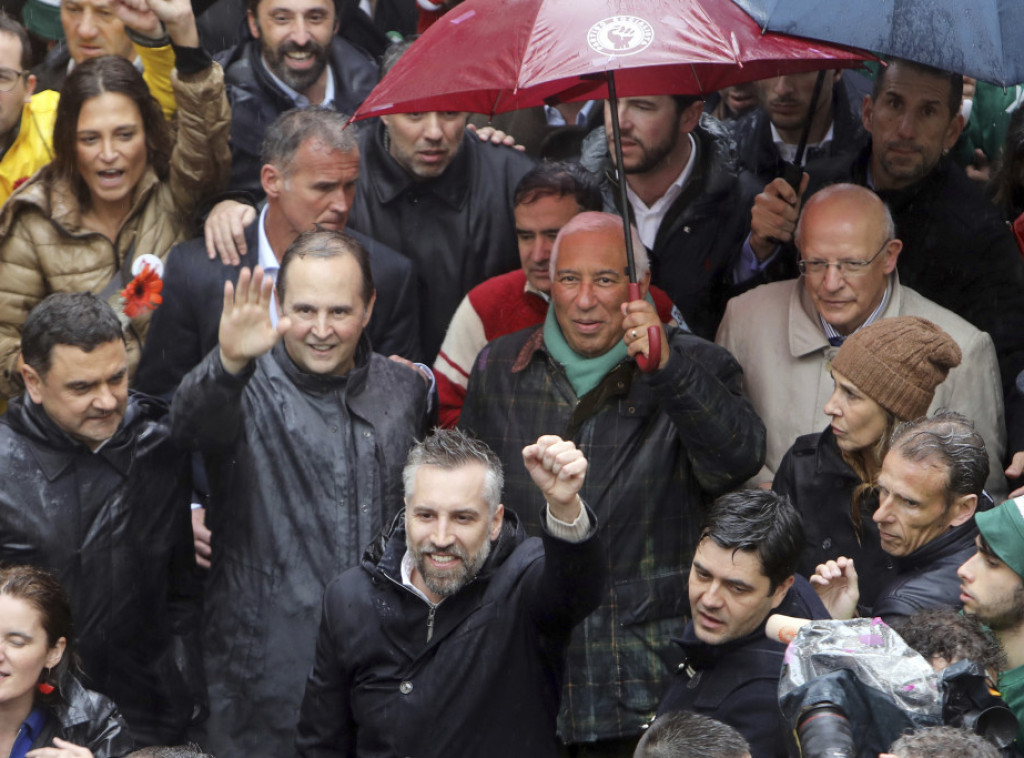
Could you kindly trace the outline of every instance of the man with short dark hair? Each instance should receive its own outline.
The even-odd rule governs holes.
[[[31,47],[29,37],[21,24],[0,12],[0,204],[4,203],[16,187],[52,160],[52,134],[59,94],[52,91],[34,93],[37,79],[29,70],[31,63]]]
[[[467,112],[431,112],[387,114],[360,132],[361,178],[351,216],[351,226],[408,256],[416,270],[421,298],[418,318],[422,350],[429,363],[437,356],[448,325],[462,298],[475,286],[489,278],[512,271],[519,266],[512,209],[515,187],[533,164],[532,159],[509,147],[484,143],[466,130]],[[401,44],[388,52],[384,67],[385,73],[405,50]]]
[[[258,216],[243,229],[247,248],[239,261],[251,270],[260,265],[267,277],[275,278],[286,249],[303,232],[317,228],[345,232],[359,174],[359,147],[344,115],[326,109],[314,108],[288,111],[266,130],[262,152],[261,179],[268,201]],[[224,282],[238,280],[239,268],[208,259],[202,238],[177,245],[170,253],[165,274],[162,305],[154,312],[135,382],[140,391],[163,396],[172,394],[186,373],[216,347]],[[374,351],[418,360],[420,352],[414,318],[418,301],[411,264],[397,252],[361,234],[347,230],[368,251],[377,297],[368,330]],[[271,306],[271,320],[276,320],[276,306]]]
[[[204,651],[212,710],[200,743],[220,758],[290,754],[303,683],[313,659],[317,612],[325,585],[340,572],[356,564],[361,551],[401,507],[400,470],[409,446],[427,430],[426,387],[417,372],[371,352],[364,330],[373,312],[375,296],[368,255],[356,240],[334,231],[301,233],[286,251],[278,273],[276,299],[262,269],[240,271],[237,284],[224,283],[218,345],[183,381],[173,400],[172,421],[176,437],[203,453],[210,484],[209,526],[212,532],[212,567],[208,578]],[[275,301],[279,319],[273,324],[269,309]]]
[[[639,742],[632,758],[750,758],[749,746],[737,730],[719,721],[696,713],[684,711],[670,711],[656,718]]]
[[[1024,741],[1024,499],[1017,498],[976,516],[979,534],[976,538],[976,552],[959,568],[960,596],[964,613],[972,615],[988,628],[996,638],[1005,656],[1005,665],[999,675],[998,686],[1008,707],[1013,711],[1022,727],[1017,743]]]
[[[636,224],[642,241],[651,255],[652,283],[662,288],[681,311],[687,326],[694,334],[712,340],[728,297],[733,294],[732,267],[748,227],[747,214],[739,201],[738,166],[729,134],[717,120],[703,115],[701,99],[681,96],[620,97],[618,115],[621,129],[624,168],[630,209],[619,208],[619,189],[612,137],[611,112],[606,102],[604,132],[598,130],[584,142],[583,165],[601,175],[606,211],[624,213]]]
[[[188,522],[189,471],[187,454],[173,445],[163,403],[127,390],[128,359],[121,324],[111,307],[91,293],[51,294],[31,311],[23,327],[21,344],[26,394],[10,401],[6,414],[0,418],[0,562],[37,565],[53,571],[69,595],[75,619],[77,645],[89,687],[112,698],[126,718],[135,741],[143,745],[180,741],[190,721],[201,714],[205,703],[199,646],[200,596]]]
[[[486,445],[458,431],[439,430],[411,450],[404,470],[405,510],[387,535],[368,547],[361,567],[351,569],[326,588],[315,664],[307,684],[297,738],[298,756],[381,758],[419,754],[465,756],[558,758],[556,724],[565,653],[573,626],[598,605],[605,572],[595,517],[579,497],[588,462],[572,442],[544,435],[520,451],[524,466],[544,502],[542,539],[528,538],[516,514],[502,505],[503,464]]]
[[[551,429],[563,430],[588,456],[591,466],[583,494],[605,525],[599,534],[608,551],[613,580],[598,611],[583,622],[570,648],[560,734],[576,755],[629,755],[662,694],[659,684],[673,651],[669,637],[682,632],[687,614],[684,581],[699,534],[699,513],[705,500],[737,486],[758,469],[763,461],[763,425],[739,390],[741,369],[725,350],[691,334],[663,324],[653,304],[645,299],[629,302],[622,218],[613,214],[586,212],[578,214],[560,230],[550,260],[551,306],[542,325],[498,338],[481,351],[474,365],[459,423],[492,446],[507,466],[506,498],[540,505],[527,479],[510,467],[524,444]],[[652,333],[661,347],[659,363],[643,374],[632,357],[649,353]],[[651,278],[645,249],[636,241],[637,273],[644,297]],[[538,531],[537,507],[522,508],[526,528]]]
[[[956,607],[960,601],[960,581],[956,572],[975,550],[975,512],[989,509],[992,500],[983,492],[989,464],[984,442],[969,420],[954,412],[940,412],[930,417],[900,424],[893,434],[877,480],[879,505],[872,517],[878,527],[882,549],[895,560],[896,574],[880,592],[870,612],[887,620],[907,616],[918,610],[939,607]],[[811,581],[834,619],[851,618],[856,615],[859,593],[854,562],[843,556],[819,566]]]
[[[765,636],[765,623],[773,611],[802,618],[820,618],[828,616],[807,581],[794,574],[804,538],[798,514],[787,498],[766,490],[750,489],[722,496],[710,507],[690,569],[688,582],[691,619],[678,642],[685,656],[659,708],[659,715],[675,710],[693,711],[720,720],[738,730],[749,743],[752,758],[784,758],[787,754],[784,738],[786,727],[778,706],[777,693],[786,645]]]
[[[253,38],[217,56],[225,72],[225,83],[233,116],[231,137],[232,159],[231,189],[245,191],[255,199],[262,198],[260,147],[266,128],[287,110],[317,105],[347,114],[354,112],[379,80],[377,66],[368,54],[336,34],[338,27],[335,4],[330,0],[246,0],[248,28]]]

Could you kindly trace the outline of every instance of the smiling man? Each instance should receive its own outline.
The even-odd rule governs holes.
[[[642,728],[656,709],[672,648],[668,637],[682,633],[686,618],[685,576],[698,540],[701,503],[738,485],[757,470],[763,458],[763,426],[739,390],[741,371],[728,352],[685,331],[663,325],[651,301],[628,302],[624,229],[619,215],[587,212],[575,216],[559,232],[550,258],[551,302],[543,324],[501,337],[487,345],[474,363],[459,426],[475,432],[497,452],[509,473],[505,497],[533,505],[520,507],[527,529],[539,534],[537,497],[528,480],[511,467],[521,448],[550,429],[562,430],[587,454],[591,468],[582,493],[605,526],[598,533],[610,556],[612,585],[602,598],[602,607],[585,621],[569,650],[566,699],[560,721],[560,733],[575,755],[631,755]],[[647,350],[651,326],[661,342],[661,363],[649,374],[641,373],[632,357]],[[643,246],[637,242],[637,275],[644,295],[651,279]]]
[[[895,560],[895,574],[879,594],[870,612],[888,622],[925,609],[960,605],[960,582],[956,570],[975,552],[975,512],[990,509],[992,501],[983,489],[989,465],[983,440],[966,418],[946,410],[927,418],[901,424],[894,431],[877,480],[879,505],[872,518],[878,529],[882,549]],[[811,582],[834,618],[850,618],[856,615],[859,596],[855,564],[845,556],[818,566]]]
[[[202,744],[217,756],[290,755],[303,683],[313,660],[317,615],[324,587],[335,575],[356,564],[361,551],[401,507],[401,466],[408,449],[427,430],[426,387],[417,372],[371,352],[364,331],[374,309],[375,293],[367,253],[355,240],[332,230],[300,234],[284,255],[276,282],[277,324],[271,322],[272,285],[261,269],[242,269],[236,286],[225,282],[218,346],[185,378],[174,399],[171,418],[176,436],[203,453],[212,493],[206,521],[212,531],[212,566],[207,584],[205,652],[211,704]]]
[[[1000,462],[1005,449],[1002,392],[995,349],[989,335],[906,286],[897,271],[904,250],[888,208],[867,188],[840,183],[814,194],[804,207],[796,238],[803,273],[799,279],[766,284],[729,301],[716,341],[731,352],[743,367],[746,391],[769,433],[765,468],[756,476],[755,483],[770,482],[788,450],[801,436],[822,431],[830,422],[824,408],[834,390],[830,365],[844,339],[859,329],[886,317],[915,316],[929,320],[955,339],[964,360],[937,389],[930,409],[949,408],[970,417],[984,440],[991,461],[987,489],[997,497],[1008,491]]]
[[[128,391],[128,358],[121,325],[113,310],[93,293],[62,293],[49,296],[31,311],[23,327],[21,347],[26,394],[12,400],[0,422],[0,562],[44,567],[55,573],[68,594],[75,614],[76,647],[90,687],[113,699],[128,720],[133,738],[141,744],[177,744],[205,698],[193,684],[201,680],[200,637],[200,591],[192,552],[187,510],[190,480],[187,454],[172,444],[164,403]]]
[[[572,628],[598,604],[605,572],[595,518],[579,497],[588,462],[572,442],[544,435],[520,452],[523,466],[544,502],[542,539],[528,538],[516,514],[502,504],[503,464],[486,445],[458,431],[440,430],[411,450],[403,473],[406,508],[385,538],[368,547],[361,566],[348,571],[326,589],[315,665],[307,683],[297,741],[299,757],[380,758],[421,754],[507,758],[559,758],[555,726],[565,654]]]
[[[752,758],[785,758],[787,752],[783,738],[786,728],[778,707],[777,692],[785,645],[765,636],[765,621],[775,611],[803,618],[827,618],[826,611],[805,579],[794,574],[804,538],[799,515],[787,498],[765,490],[753,489],[721,496],[710,509],[691,565],[688,583],[691,620],[679,641],[684,657],[659,708],[659,715],[678,710],[690,711],[722,721],[738,730],[749,744]]]

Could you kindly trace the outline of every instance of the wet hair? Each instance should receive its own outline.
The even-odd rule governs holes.
[[[699,754],[703,758],[743,758],[750,753],[749,745],[739,732],[731,726],[706,716],[687,711],[669,711],[655,719],[637,745],[633,758],[688,758]]]
[[[53,348],[57,345],[65,345],[77,348],[87,353],[102,345],[115,341],[125,342],[121,324],[112,308],[92,292],[56,293],[47,297],[30,312],[21,330],[21,352],[25,363],[33,368],[44,379],[51,366]]]
[[[252,14],[258,25],[258,7],[263,0],[245,0],[245,7],[247,12]],[[340,16],[340,9],[338,6],[338,0],[333,0],[326,5],[329,6],[334,14],[334,22],[337,23]]]
[[[938,608],[919,611],[894,623],[894,628],[907,644],[926,659],[941,657],[950,663],[960,660],[969,660],[980,665],[986,670],[999,671],[1004,667],[1005,657],[997,641],[985,629],[975,616],[963,614],[959,611],[947,608]]]
[[[996,173],[989,187],[993,190],[993,201],[1002,211],[1006,219],[1012,221],[1024,212],[1024,156],[1024,106],[1018,106],[1011,114],[1008,125],[1003,149]]]
[[[168,746],[153,746],[147,747],[134,751],[124,758],[213,758],[213,756],[204,752],[202,748],[198,745],[190,742],[188,745],[176,746],[172,747]]]
[[[886,76],[893,66],[897,66],[901,69],[909,70],[920,75],[946,80],[949,85],[949,93],[947,101],[950,120],[956,116],[960,111],[963,94],[963,78],[962,74],[948,72],[934,67],[900,58],[894,57],[887,59],[888,66],[881,66],[874,80],[871,97],[874,102],[883,93]]]
[[[290,245],[283,256],[277,278],[276,285],[278,301],[283,305],[286,292],[287,272],[295,258],[328,259],[350,254],[356,261],[362,277],[361,297],[364,306],[368,305],[374,293],[374,283],[367,251],[356,239],[342,232],[331,230],[323,230],[318,228],[301,234]]]
[[[39,613],[41,624],[46,634],[48,648],[53,648],[62,637],[67,642],[60,662],[48,673],[44,670],[40,681],[46,681],[56,687],[55,692],[48,694],[36,693],[37,702],[49,705],[59,702],[61,694],[78,671],[78,667],[73,650],[74,637],[70,602],[63,588],[55,575],[45,569],[29,565],[0,565],[0,596],[8,596],[25,602]]]
[[[975,429],[973,423],[961,414],[947,410],[941,410],[932,416],[900,424],[893,433],[888,450],[910,461],[942,466],[946,470],[947,482],[947,508],[959,497],[966,495],[977,495],[980,499],[989,471],[989,462],[983,438]]]
[[[703,100],[703,98],[699,96],[679,95],[671,95],[676,108],[677,114],[681,114],[694,103]]]
[[[24,26],[1,10],[0,13],[0,32],[4,32],[15,37],[19,41],[21,48],[20,61],[20,65],[22,69],[27,71],[32,66],[32,47],[30,39]]]
[[[416,444],[410,450],[402,473],[405,496],[407,500],[412,496],[415,485],[416,473],[420,466],[428,465],[450,470],[477,463],[485,466],[484,498],[488,505],[491,517],[495,514],[500,503],[504,482],[502,464],[497,455],[483,442],[458,429],[435,428],[423,441]]]
[[[349,117],[331,109],[317,106],[286,111],[267,128],[260,149],[261,165],[272,164],[285,176],[291,173],[296,155],[302,145],[313,138],[319,141],[330,151],[339,151],[347,153],[359,150],[354,128],[347,128]]]
[[[900,758],[999,758],[1000,752],[994,745],[981,736],[969,730],[945,726],[937,726],[920,729],[900,737],[890,747],[889,752]]]
[[[805,539],[799,516],[788,497],[761,488],[752,488],[726,494],[715,500],[708,512],[699,539],[709,538],[722,549],[755,553],[760,560],[762,572],[770,581],[769,595],[794,574]]]
[[[77,132],[81,110],[86,102],[106,93],[122,94],[134,103],[140,113],[145,140],[148,164],[153,168],[160,180],[166,180],[169,174],[169,165],[173,144],[171,133],[160,106],[151,94],[141,74],[132,63],[119,56],[108,55],[82,62],[74,67],[61,90],[53,133],[54,160],[44,169],[49,180],[60,179],[70,183],[83,207],[89,207],[91,194],[78,169],[77,160]]]
[[[589,211],[580,213],[571,219],[560,231],[553,245],[550,257],[549,268],[549,276],[554,281],[559,250],[563,239],[573,234],[601,232],[623,237],[623,222],[621,216],[609,213]],[[632,238],[637,279],[641,279],[651,270],[648,252],[640,238],[635,225],[629,224]]]
[[[382,56],[380,69],[382,78],[388,74],[395,64],[409,49],[413,43],[414,39],[408,39],[399,41],[393,43],[387,47]]]
[[[531,204],[544,197],[554,196],[558,197],[573,196],[581,212],[586,211],[600,211],[603,206],[603,199],[596,177],[576,162],[542,162],[534,167],[523,176],[516,187],[513,198],[513,206]]]

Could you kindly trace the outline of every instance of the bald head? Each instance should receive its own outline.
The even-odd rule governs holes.
[[[875,193],[862,187],[848,184],[838,184],[822,190],[811,197],[803,209],[795,234],[804,274],[804,286],[820,315],[841,334],[850,334],[862,325],[882,301],[890,274],[894,271],[902,243],[896,239],[891,214]]]

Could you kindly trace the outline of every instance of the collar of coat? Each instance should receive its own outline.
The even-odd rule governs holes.
[[[315,374],[304,371],[295,363],[287,352],[283,340],[279,340],[272,350],[271,355],[292,383],[302,391],[314,394],[330,392],[344,387],[353,392],[360,392],[365,387],[372,350],[368,337],[364,329],[359,339],[354,356],[354,366],[347,374],[340,376]]]
[[[471,187],[475,185],[472,175],[475,166],[474,153],[479,148],[473,135],[465,133],[454,158],[442,174],[435,178],[424,181],[415,181],[389,153],[384,142],[385,127],[382,121],[374,128],[370,139],[364,142],[368,167],[372,166],[367,173],[374,177],[371,188],[380,204],[387,204],[404,194],[414,197],[418,195],[434,195],[455,210],[461,210],[467,203]]]

